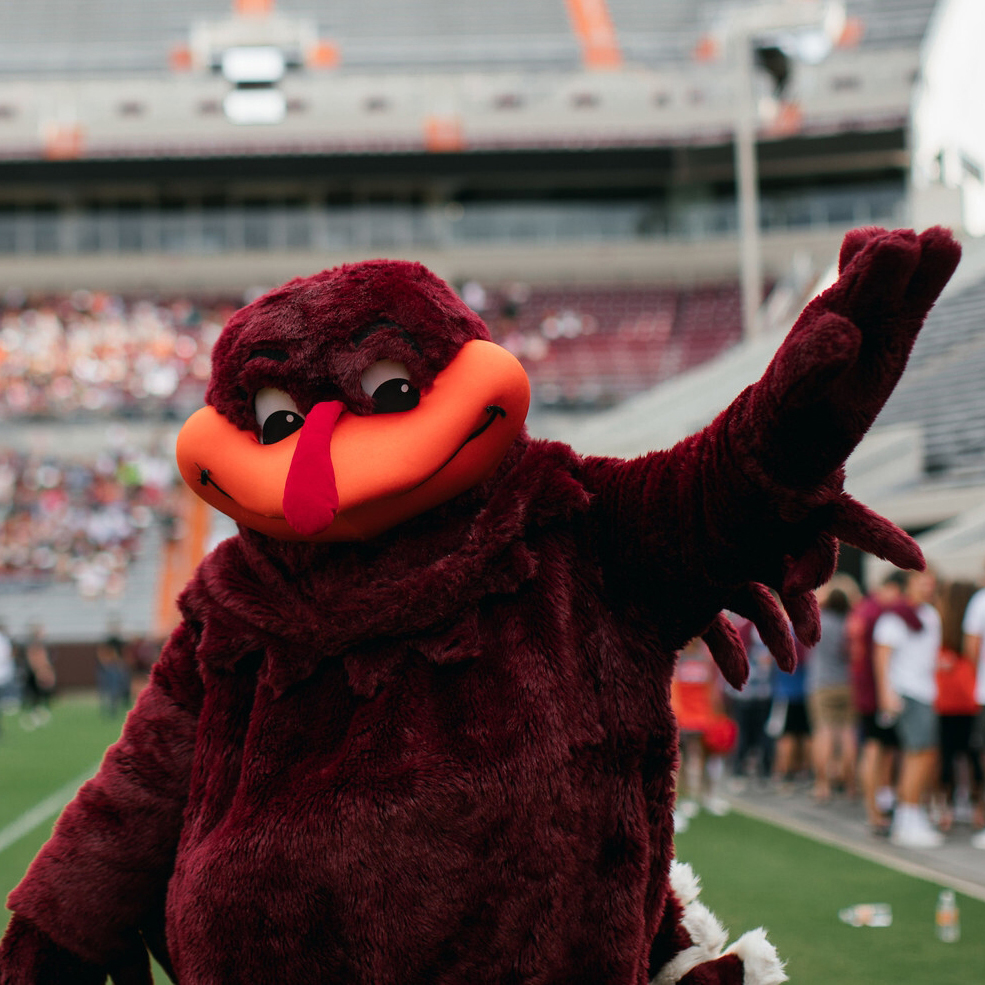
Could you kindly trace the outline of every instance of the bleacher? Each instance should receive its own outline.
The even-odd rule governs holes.
[[[846,9],[847,16],[860,18],[864,26],[862,42],[866,47],[873,48],[896,46],[902,44],[918,44],[925,35],[936,4],[938,0],[847,0]]]
[[[580,47],[563,0],[535,3],[513,0],[460,3],[443,0],[394,3],[389,0],[362,0],[359,4],[318,0],[284,0],[275,6],[278,14],[312,21],[321,35],[340,46],[343,70],[382,71],[537,68],[570,69],[580,64]],[[170,50],[185,42],[192,24],[203,20],[218,21],[231,15],[232,0],[172,0],[167,4],[150,0],[87,0],[39,0],[30,4],[0,5],[0,76],[126,74],[168,72]],[[728,0],[608,0],[608,9],[626,60],[653,67],[690,60],[699,41],[735,3]],[[861,44],[872,49],[915,45],[923,35],[936,0],[846,0],[846,13],[862,22]]]
[[[0,135],[5,138],[7,197],[0,205],[0,259],[7,287],[51,291],[74,287],[121,294],[131,290],[238,292],[369,253],[414,256],[456,282],[489,277],[484,315],[494,335],[521,358],[533,382],[535,413],[612,407],[734,355],[740,361],[740,305],[734,249],[736,213],[729,189],[734,107],[724,65],[694,61],[696,49],[735,0],[606,0],[627,72],[586,72],[582,42],[565,0],[484,3],[275,0],[273,11],[338,46],[340,61],[330,73],[292,69],[283,80],[288,112],[281,127],[234,128],[221,114],[228,83],[215,71],[174,71],[173,56],[200,23],[227,21],[235,0],[87,0],[39,0],[34,5],[0,5]],[[862,25],[857,48],[836,50],[827,64],[800,71],[805,125],[799,141],[764,140],[761,197],[765,275],[781,281],[798,251],[813,271],[828,260],[841,229],[870,223],[905,224],[907,202],[899,144],[919,47],[935,0],[846,0],[847,15]],[[158,303],[147,352],[100,341],[98,319],[62,303],[66,331],[51,347],[60,369],[3,349],[25,326],[12,303],[0,328],[0,421],[60,430],[70,421],[97,429],[110,420],[175,422],[200,403],[207,369],[206,316],[186,324]],[[965,415],[958,444],[944,406],[928,428],[928,462],[956,462],[977,447],[973,412]],[[952,353],[971,389],[978,356],[970,323],[943,348],[915,353],[914,372]],[[64,117],[84,134],[76,162],[37,142],[44,127]],[[426,134],[431,113],[460,115],[465,142],[434,147]],[[61,608],[64,592],[81,599],[77,585],[62,582],[50,591]],[[122,313],[127,334],[137,337],[136,319]],[[122,284],[113,280],[122,268],[136,272]],[[859,169],[858,181],[828,180]],[[518,294],[512,276],[531,281]],[[235,168],[235,191],[222,172]],[[81,354],[81,371],[64,368]]]
[[[509,289],[491,292],[483,301],[483,312],[495,337],[520,358],[530,376],[535,403],[549,408],[586,408],[610,406],[708,360],[735,344],[741,336],[741,311],[738,285],[732,284],[680,288],[633,285],[542,287],[525,288],[522,304],[509,297]]]
[[[13,293],[0,306],[0,420],[64,422],[70,420],[181,420],[201,404],[209,370],[208,353],[221,325],[238,304],[231,300],[190,301],[184,298],[132,299],[86,292],[26,300]],[[739,287],[734,282],[685,288],[652,285],[546,286],[509,285],[489,289],[477,305],[495,337],[520,358],[531,377],[536,400],[549,406],[609,406],[718,355],[739,340],[741,327]]]
[[[880,423],[889,425],[919,421],[924,426],[925,469],[940,480],[968,482],[985,480],[985,402],[982,398],[985,375],[985,332],[981,315],[985,308],[985,278],[953,295],[945,297],[931,313],[914,349],[907,372],[881,414]]]

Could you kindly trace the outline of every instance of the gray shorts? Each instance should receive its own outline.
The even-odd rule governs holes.
[[[938,747],[938,718],[934,706],[903,695],[903,708],[896,725],[901,747],[904,751],[917,752]]]

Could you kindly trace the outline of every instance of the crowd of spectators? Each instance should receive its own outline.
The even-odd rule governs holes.
[[[885,837],[901,847],[926,849],[942,845],[956,823],[971,826],[973,847],[985,849],[985,590],[968,581],[944,581],[931,572],[892,571],[865,597],[853,580],[840,573],[819,591],[822,637],[815,648],[798,647],[798,666],[792,674],[778,669],[751,622],[735,617],[750,660],[749,682],[742,691],[733,690],[716,674],[720,700],[738,730],[730,751],[729,787],[736,793],[769,788],[792,794],[801,784],[820,805],[837,798],[858,799],[874,836]],[[700,786],[687,772],[687,746],[685,742],[680,791]],[[678,676],[694,665],[684,653],[678,665]],[[716,814],[721,810],[721,797],[713,797]],[[688,736],[682,717],[682,742]],[[706,760],[713,748],[705,741]]]
[[[71,461],[0,450],[0,584],[42,584],[54,581],[74,581],[84,596],[117,595],[123,592],[127,568],[135,556],[142,533],[157,519],[166,521],[171,514],[175,483],[174,468],[162,454],[123,450],[104,453],[92,462]]]
[[[210,351],[225,321],[240,303],[234,300],[124,298],[115,294],[80,290],[69,294],[32,296],[11,288],[0,299],[0,421],[13,425],[48,421],[54,428],[63,423],[182,419],[201,405],[210,371]],[[37,456],[0,445],[0,587],[73,580],[84,596],[119,595],[143,534],[157,518],[165,524],[171,519],[176,476],[170,453],[110,447],[94,458],[80,459],[70,450]]]
[[[17,290],[8,290],[0,303],[0,420],[21,419],[59,420],[92,417],[178,416],[199,406],[210,371],[210,350],[224,323],[237,305],[229,301],[203,303],[184,298],[168,300],[127,299],[108,293],[80,291],[58,296],[30,297]]]

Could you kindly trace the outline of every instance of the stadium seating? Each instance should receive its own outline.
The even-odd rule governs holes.
[[[299,0],[281,0],[278,13],[315,20],[320,34],[339,44],[344,68],[363,71],[520,68],[572,68],[580,63],[580,49],[564,3],[530,3],[525,0],[499,0],[495,3],[451,3],[446,0],[425,0],[412,4],[393,3],[388,0],[363,0],[359,3],[306,3]],[[32,4],[6,4],[0,12],[0,76],[58,73],[144,73],[166,71],[171,48],[186,41],[193,24],[202,20],[217,21],[230,16],[230,0],[172,0],[168,3],[129,2],[122,5],[112,0],[43,0]],[[609,11],[625,60],[653,66],[689,60],[701,38],[731,5],[723,0],[608,0]],[[846,0],[847,14],[863,22],[862,45],[874,48],[914,44],[924,35],[935,0]]]
[[[932,312],[914,350],[907,372],[880,416],[880,424],[895,424],[921,421],[924,427],[925,467],[934,476],[962,482],[985,480],[985,401],[981,400],[982,382],[985,377],[985,337],[981,329],[981,313],[985,305],[985,280],[980,280],[953,295],[946,296]]]
[[[536,413],[605,408],[709,363],[727,350],[740,359],[740,291],[722,266],[664,272],[663,284],[601,283],[644,275],[620,265],[620,255],[711,240],[727,248],[736,235],[736,212],[729,185],[732,123],[726,64],[695,63],[695,50],[736,0],[605,0],[628,73],[583,73],[583,49],[566,3],[346,0],[275,0],[276,15],[311,22],[342,56],[332,75],[291,71],[285,91],[292,104],[285,127],[245,128],[217,143],[225,84],[216,72],[174,73],[169,58],[200,22],[230,18],[234,0],[42,0],[0,6],[0,131],[12,180],[0,210],[0,263],[8,272],[4,285],[71,286],[96,271],[106,292],[0,297],[0,425],[39,423],[54,435],[69,420],[103,430],[109,420],[142,421],[147,429],[180,420],[203,400],[211,343],[240,300],[184,298],[179,293],[238,281],[188,280],[187,258],[218,270],[285,257],[311,264],[370,252],[417,256],[455,277],[485,276],[489,258],[509,256],[514,270],[556,250],[616,255],[595,284],[561,266],[528,274],[553,283],[466,285],[496,338],[521,358],[532,380]],[[853,49],[800,73],[813,121],[800,142],[771,141],[764,148],[760,205],[764,240],[824,244],[852,225],[909,223],[905,168],[888,157],[903,127],[912,77],[936,0],[846,0],[847,15],[861,24],[858,46],[872,55],[860,68]],[[5,447],[0,456],[0,616],[49,605],[87,638],[99,636],[106,605],[144,613],[143,622],[161,625],[160,598],[173,598],[187,574],[184,559],[170,558],[154,570],[148,555],[169,558],[167,524],[169,486],[116,488],[120,538],[106,550],[104,504],[91,498],[101,465],[80,459],[63,434],[42,461]],[[985,414],[975,410],[974,386],[985,366],[985,350],[974,337],[985,289],[955,297],[915,351],[911,370],[883,417],[886,423],[926,419],[927,463],[937,474],[959,476],[985,451]],[[428,179],[382,166],[421,140],[389,133],[433,104],[461,114],[473,144],[426,155]],[[42,160],[31,89],[48,93],[43,111],[86,127],[85,162],[65,162],[47,146]],[[474,177],[475,160],[495,174],[494,153],[540,146],[546,120],[553,152],[495,180]],[[68,528],[44,514],[44,503],[61,508],[67,474],[80,486]],[[852,166],[823,164],[842,153],[831,133],[842,127],[860,135]],[[17,498],[42,468],[61,478],[29,504]],[[109,271],[126,266],[174,280],[113,280]],[[53,194],[32,198],[33,171],[51,170]],[[134,284],[157,283],[162,297],[119,297]],[[224,161],[240,155],[236,182],[226,182]],[[359,143],[378,128],[395,144]],[[68,96],[73,80],[87,91],[76,107]],[[791,180],[810,160],[819,172]],[[472,265],[447,263],[451,255],[475,257]],[[130,161],[125,183],[113,170]],[[595,150],[620,149],[597,163]],[[787,276],[774,261],[767,278]],[[670,146],[681,167],[662,159]],[[468,158],[458,172],[446,162]]]
[[[161,456],[136,451],[115,455],[105,454],[90,462],[53,455],[35,456],[8,451],[0,452],[0,582],[15,583],[28,587],[58,581],[73,581],[83,596],[121,595],[128,568],[138,551],[141,536],[157,521],[167,526],[166,520],[175,514],[171,501],[176,484],[173,465]]]
[[[546,288],[532,289],[521,303],[493,294],[485,303],[492,313],[484,311],[497,338],[518,355],[531,377],[535,401],[546,406],[587,408],[609,406],[715,356],[738,341],[742,332],[738,286],[730,284],[683,289],[638,286]]]
[[[113,295],[81,291],[68,295],[27,299],[17,291],[9,291],[0,306],[0,418],[61,419],[87,417],[183,416],[200,405],[209,371],[209,351],[223,323],[237,305],[232,302],[194,303],[181,298],[161,304],[149,299],[125,300]]]
[[[181,419],[202,404],[209,367],[209,350],[227,316],[238,306],[234,300],[201,302],[182,298],[152,301],[85,292],[27,300],[11,291],[0,311],[0,420]],[[478,290],[483,300],[474,302],[496,338],[519,357],[529,372],[537,400],[550,405],[608,406],[711,358],[738,341],[741,331],[739,292],[735,284],[682,289],[633,285],[534,287],[515,284],[485,289],[473,283],[463,286],[463,294]]]
[[[182,418],[201,404],[209,368],[208,353],[222,323],[235,306],[233,301],[202,303],[184,299],[128,299],[88,292],[28,299],[9,291],[0,314],[0,420],[50,422],[53,441],[60,421]],[[714,356],[738,341],[740,334],[739,294],[735,284],[680,289],[646,286],[530,286],[511,284],[486,289],[474,283],[463,285],[462,294],[481,310],[495,337],[521,357],[531,377],[535,400],[544,406],[579,408],[609,406]],[[126,450],[86,460],[67,441],[43,455],[0,449],[0,591],[8,593],[63,582],[72,583],[82,597],[123,597],[133,564],[146,548],[148,536],[165,539],[179,512],[172,502],[178,484],[166,449],[156,454]],[[175,591],[188,572],[182,570]]]

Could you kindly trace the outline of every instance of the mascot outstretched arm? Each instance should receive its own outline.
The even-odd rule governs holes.
[[[580,457],[566,445],[530,440],[523,427],[529,393],[523,371],[447,286],[417,264],[380,261],[349,265],[286,284],[233,315],[215,348],[207,405],[184,425],[177,452],[182,475],[201,497],[236,520],[240,531],[208,555],[179,599],[183,618],[99,774],[81,789],[9,902],[15,914],[0,949],[1,985],[148,984],[148,948],[181,985],[306,985],[313,983],[531,983],[775,985],[787,976],[761,929],[733,943],[700,901],[694,874],[672,858],[677,731],[668,699],[676,653],[690,638],[703,635],[728,680],[743,683],[747,660],[723,608],[752,618],[782,667],[794,666],[786,615],[805,644],[819,633],[812,590],[832,574],[840,539],[911,569],[923,563],[910,538],[844,492],[842,463],[872,423],[899,378],[921,323],[958,262],[959,248],[948,233],[870,230],[846,237],[838,282],[808,306],[765,373],[708,427],[671,449],[631,461]]]

